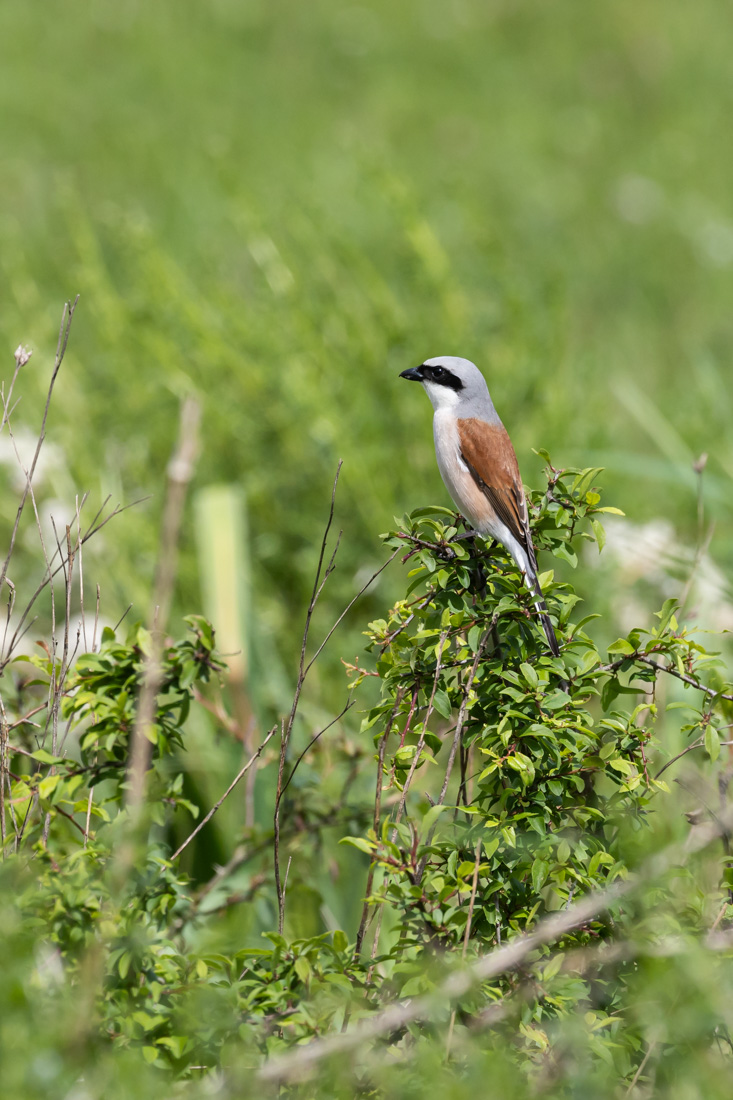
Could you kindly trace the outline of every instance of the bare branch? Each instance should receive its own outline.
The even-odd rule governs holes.
[[[355,604],[381,574],[391,563],[397,555],[398,551],[395,551],[370,577],[362,586],[343,611],[328,632],[314,655],[311,659],[305,671],[307,673],[347,614]]]
[[[0,674],[9,662],[15,649],[20,641],[32,624],[24,625],[36,601],[47,586],[52,584],[55,577],[66,569],[67,561],[63,557],[60,563],[54,570],[48,569],[44,578],[37,587],[21,616],[8,648],[3,650],[3,656],[0,666]],[[80,544],[83,545],[114,518],[130,508],[135,507],[148,498],[141,498],[125,506],[117,505],[110,514],[101,521],[97,522],[102,510],[108,501],[109,497],[104,502],[86,533],[80,538]],[[58,550],[51,557],[50,561],[53,565]],[[9,581],[6,577],[6,584],[10,585]],[[124,615],[130,610],[129,606]],[[126,616],[123,615],[119,622]]]
[[[664,764],[655,775],[654,778],[657,779],[670,767],[680,759],[692,751],[696,749],[704,746],[704,735],[687,747]]]
[[[330,722],[311,738],[297,759],[291,770],[287,780],[284,784],[278,796],[278,802],[281,801],[291,782],[299,765],[312,746],[318,741],[320,737],[337,723],[354,705],[354,701],[349,699],[342,709]]]
[[[276,732],[277,726],[273,726],[256,751],[240,770],[235,778],[221,797],[209,811],[188,837],[170,857],[171,861],[178,857],[211,819],[229,795],[259,757],[266,746]]]
[[[6,557],[0,569],[0,591],[5,582],[9,565],[13,552],[22,515],[31,489],[32,481],[45,437],[48,414],[55,384],[65,353],[75,310],[79,300],[78,294],[73,302],[65,302],[60,329],[54,367],[47,395],[40,432],[35,451],[28,473],[25,486],[17,512]],[[4,415],[3,425],[8,421]]]

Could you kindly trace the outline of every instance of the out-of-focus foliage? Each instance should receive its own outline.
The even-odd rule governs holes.
[[[530,448],[545,445],[565,463],[605,465],[609,488],[637,523],[669,516],[693,542],[696,480],[690,463],[707,450],[706,502],[718,521],[712,549],[720,561],[733,563],[730,511],[733,437],[728,410],[733,223],[730,156],[723,141],[732,79],[720,3],[656,0],[583,6],[572,0],[407,0],[403,3],[281,0],[161,0],[150,6],[135,0],[60,0],[51,21],[39,0],[7,0],[0,12],[0,125],[2,129],[0,260],[2,341],[9,352],[22,339],[47,349],[55,339],[58,303],[79,290],[82,308],[55,417],[57,453],[48,495],[70,501],[77,488],[128,502],[151,493],[154,498],[95,550],[112,622],[131,601],[144,608],[153,559],[162,472],[174,439],[179,394],[195,389],[206,400],[199,482],[241,482],[247,491],[261,648],[294,658],[298,639],[289,629],[292,609],[305,605],[326,486],[339,457],[345,459],[340,522],[346,532],[341,563],[320,621],[360,586],[354,576],[377,560],[372,532],[424,499],[446,500],[433,462],[426,406],[396,378],[398,370],[439,352],[465,354],[484,368],[529,482],[536,481]],[[191,529],[184,546],[181,610],[195,610],[199,599]]]

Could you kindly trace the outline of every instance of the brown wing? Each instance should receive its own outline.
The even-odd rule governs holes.
[[[535,556],[529,531],[527,507],[515,452],[505,428],[500,425],[489,425],[475,418],[466,418],[457,421],[461,455],[478,487],[487,498],[499,518],[526,551],[532,565],[536,568]]]
[[[458,430],[462,457],[480,491],[484,494],[500,519],[526,552],[532,573],[527,580],[538,598],[535,603],[552,655],[557,656],[561,653],[537,576],[537,563],[529,527],[527,506],[515,453],[507,432],[502,426],[491,426],[475,418],[458,419]]]

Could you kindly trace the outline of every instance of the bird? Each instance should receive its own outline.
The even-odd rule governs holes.
[[[442,356],[426,360],[419,367],[402,370],[400,377],[421,383],[434,407],[433,429],[437,463],[446,488],[459,511],[480,535],[492,537],[504,546],[518,566],[530,591],[552,654],[559,657],[560,650],[538,577],[537,562],[529,525],[528,507],[515,452],[508,433],[496,411],[484,376],[473,362],[460,357]]]

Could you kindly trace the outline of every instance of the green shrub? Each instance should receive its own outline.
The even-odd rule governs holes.
[[[5,736],[4,879],[6,947],[13,959],[0,1040],[25,1052],[25,1071],[12,1079],[25,1096],[43,1095],[45,1064],[68,1089],[80,1078],[108,1091],[111,1076],[149,1094],[175,1079],[182,1094],[260,1095],[271,1086],[302,1095],[414,1096],[433,1086],[443,1095],[468,1096],[487,1073],[503,1096],[616,1095],[618,1088],[658,1087],[665,1096],[704,1072],[711,1097],[729,1070],[730,1005],[728,811],[721,801],[687,843],[667,785],[660,734],[679,713],[689,745],[715,764],[727,735],[731,691],[719,662],[677,618],[669,600],[651,627],[635,629],[600,653],[571,588],[546,571],[541,580],[563,651],[551,657],[522,577],[500,548],[458,537],[457,517],[443,509],[419,509],[384,539],[411,564],[405,597],[367,631],[374,666],[350,665],[353,683],[378,680],[381,694],[362,722],[362,739],[373,739],[377,769],[373,827],[343,840],[370,859],[363,872],[366,900],[355,944],[340,930],[303,938],[267,932],[262,946],[216,950],[215,917],[171,855],[171,822],[201,812],[183,792],[189,705],[221,667],[210,625],[191,616],[187,638],[164,644],[150,742],[146,811],[137,819],[129,804],[130,742],[153,645],[149,632],[135,626],[123,642],[107,629],[97,651],[80,657],[64,678],[60,654],[32,658],[33,679],[19,679],[28,662],[15,661]],[[548,489],[530,497],[537,550],[573,562],[584,539],[604,544],[596,470],[557,470],[548,464]],[[37,746],[28,704],[60,693],[59,721],[68,723],[54,755]],[[310,862],[291,868],[285,907],[307,886]],[[250,898],[260,889],[275,915],[270,863],[260,878],[252,871]],[[282,802],[283,823],[307,811],[294,784]],[[679,686],[683,698],[661,705],[666,681]],[[272,832],[260,826],[248,842],[269,845]],[[45,1038],[32,1058],[37,1012]],[[722,799],[730,774],[722,769],[716,778]]]

